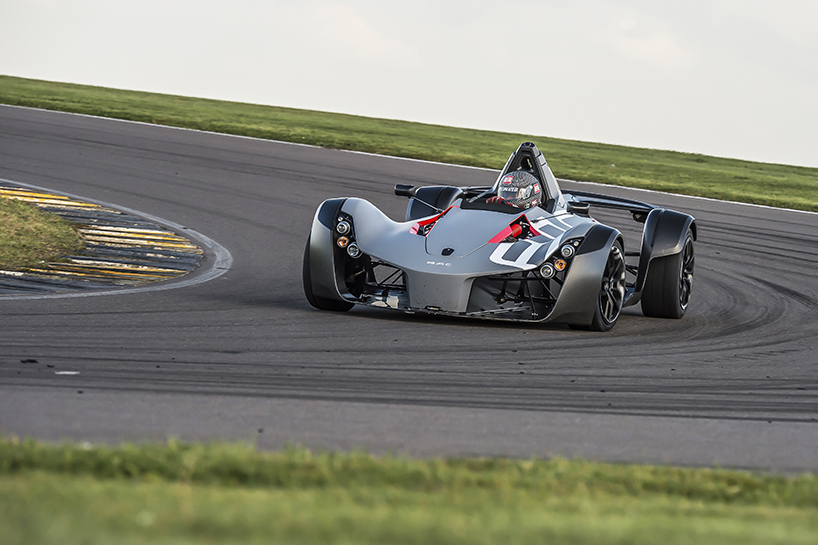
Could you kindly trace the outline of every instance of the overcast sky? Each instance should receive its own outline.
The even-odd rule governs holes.
[[[818,0],[729,0],[666,2],[632,0],[520,1],[511,0],[303,1],[0,0],[0,74],[443,124],[818,167]]]

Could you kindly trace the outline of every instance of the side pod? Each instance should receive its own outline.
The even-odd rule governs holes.
[[[431,216],[449,207],[455,200],[461,196],[463,192],[461,188],[449,186],[429,186],[418,188],[411,198],[405,216],[406,221],[416,220],[420,218]]]

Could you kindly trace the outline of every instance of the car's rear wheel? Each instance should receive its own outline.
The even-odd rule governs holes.
[[[645,316],[678,319],[683,317],[688,307],[692,290],[694,265],[695,260],[692,231],[688,229],[682,251],[673,255],[655,259],[651,262],[642,295],[641,302],[642,309]]]
[[[302,271],[302,279],[304,292],[307,300],[314,307],[321,310],[336,311],[348,311],[354,307],[354,304],[346,301],[326,299],[315,295],[313,292],[312,278],[310,264],[310,238],[308,238],[303,260]]]
[[[619,318],[624,301],[626,290],[626,272],[624,256],[621,244],[617,241],[611,246],[603,272],[600,288],[597,298],[595,312],[589,328],[594,331],[608,331],[613,328]]]

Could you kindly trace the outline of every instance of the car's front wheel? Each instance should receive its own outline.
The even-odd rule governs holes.
[[[604,268],[599,292],[597,298],[595,312],[589,328],[594,331],[608,331],[613,328],[619,318],[624,301],[626,290],[626,272],[624,256],[621,244],[617,241],[612,245]]]

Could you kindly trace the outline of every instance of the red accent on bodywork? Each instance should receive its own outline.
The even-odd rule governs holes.
[[[518,217],[499,233],[487,242],[490,243],[498,243],[503,241],[508,238],[517,238],[522,234],[523,228],[520,224],[524,221],[529,227],[529,236],[539,236],[540,234],[530,223],[524,213],[522,215]]]
[[[414,224],[410,230],[410,234],[418,234],[419,229],[424,226],[436,223],[436,222],[453,208],[456,206],[452,205],[442,212],[434,216],[424,220],[419,221]],[[431,227],[426,233],[421,236],[426,236],[431,231]]]
[[[511,226],[508,226],[487,242],[492,243],[497,243],[501,242],[512,235],[512,231]]]

